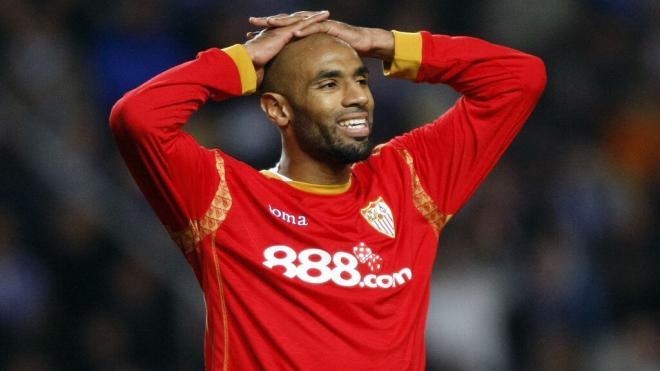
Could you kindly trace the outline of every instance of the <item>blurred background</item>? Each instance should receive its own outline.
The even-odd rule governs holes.
[[[444,231],[437,261],[428,324],[428,370],[488,370],[660,370],[660,0],[567,0],[309,1],[128,0],[100,1],[64,0],[36,1],[2,0],[0,10],[0,370],[202,370],[204,303],[192,273],[134,184],[115,147],[107,124],[110,107],[123,93],[170,66],[193,58],[198,50],[243,42],[248,17],[305,9],[330,9],[334,18],[359,25],[411,31],[423,29],[439,33],[471,35],[540,55],[548,67],[548,85],[540,104],[509,151],[469,203]],[[270,168],[279,157],[278,132],[265,121],[254,96],[208,105],[195,115],[188,128],[204,145],[219,147],[258,168]],[[454,103],[457,95],[448,88],[388,80],[372,72],[372,89],[376,99],[376,135],[378,143],[435,118]],[[373,72],[381,67],[372,61]]]

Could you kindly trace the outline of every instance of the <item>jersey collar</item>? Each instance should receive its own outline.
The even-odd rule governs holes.
[[[349,190],[352,183],[352,174],[347,183],[336,185],[326,185],[309,183],[296,181],[278,173],[276,166],[270,169],[259,171],[266,177],[280,180],[292,187],[309,193],[325,195],[335,195],[343,193]]]

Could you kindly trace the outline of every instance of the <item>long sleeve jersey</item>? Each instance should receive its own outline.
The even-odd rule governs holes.
[[[190,264],[203,291],[206,304],[205,365],[207,370],[425,370],[425,331],[431,274],[439,238],[446,223],[462,206],[493,167],[531,113],[545,86],[545,68],[539,58],[474,38],[394,31],[395,53],[393,62],[385,66],[385,74],[418,82],[448,84],[463,95],[454,106],[437,119],[377,147],[367,160],[354,164],[349,183],[333,186],[321,186],[288,180],[267,171],[259,171],[217,149],[204,148],[182,129],[191,115],[209,100],[222,100],[252,93],[256,88],[256,75],[249,56],[242,45],[202,51],[197,58],[160,74],[124,96],[111,111],[111,126],[122,154],[139,187]]]

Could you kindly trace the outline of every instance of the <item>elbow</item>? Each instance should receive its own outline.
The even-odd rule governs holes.
[[[120,137],[128,136],[133,137],[140,136],[146,133],[147,126],[144,117],[144,110],[140,108],[142,106],[137,99],[130,93],[125,95],[115,103],[111,110],[109,121],[111,130],[115,136]]]
[[[116,133],[120,131],[122,127],[124,122],[123,118],[124,110],[124,106],[125,102],[123,97],[114,104],[111,110],[109,118],[110,128],[113,133]]]
[[[547,80],[547,76],[545,64],[541,58],[530,55],[524,65],[521,78],[522,86],[524,92],[527,95],[533,96],[535,100],[541,96],[546,86]]]

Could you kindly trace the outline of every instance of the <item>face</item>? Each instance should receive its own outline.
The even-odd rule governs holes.
[[[300,79],[289,100],[293,111],[292,128],[299,145],[304,152],[319,161],[335,165],[345,165],[364,160],[370,155],[372,145],[369,139],[372,128],[374,102],[368,84],[368,71],[354,50],[347,45],[333,41],[318,46],[309,52],[311,57],[303,58],[300,67]]]

